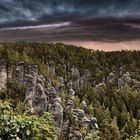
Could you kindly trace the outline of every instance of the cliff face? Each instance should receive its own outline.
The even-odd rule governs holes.
[[[10,82],[14,82],[18,84],[23,85],[26,87],[25,92],[25,98],[24,100],[26,108],[30,114],[38,115],[42,116],[44,112],[50,112],[52,115],[59,129],[59,131],[62,131],[64,136],[71,140],[81,140],[84,138],[83,137],[79,130],[80,128],[85,127],[87,128],[89,132],[93,130],[98,133],[97,129],[98,131],[97,119],[93,117],[91,118],[86,117],[88,116],[86,111],[87,109],[87,105],[85,101],[84,100],[81,104],[83,109],[79,108],[76,107],[74,101],[75,96],[75,92],[72,87],[78,86],[77,87],[81,86],[82,82],[83,82],[83,78],[80,79],[80,75],[78,70],[76,68],[72,68],[71,70],[71,74],[74,80],[70,81],[66,84],[65,85],[64,78],[62,77],[58,77],[57,75],[57,79],[60,83],[60,87],[57,91],[52,85],[50,80],[46,80],[43,76],[38,73],[38,69],[37,65],[34,64],[28,65],[23,62],[19,62],[13,65],[3,61],[0,64],[0,90],[5,90],[7,87],[7,83]],[[64,103],[62,105],[62,100],[63,100],[60,95],[60,93],[64,91],[64,89],[68,89],[68,100]],[[54,70],[52,71],[55,75],[55,66],[49,65],[49,70]],[[47,84],[44,83],[46,82]]]
[[[35,64],[27,64],[21,61],[14,64],[10,64],[5,61],[0,61],[0,91],[7,89],[7,83],[12,82],[17,84],[24,85],[25,89],[25,98],[24,100],[25,106],[29,114],[37,115],[42,116],[45,111],[51,113],[55,121],[59,131],[59,134],[63,133],[63,136],[69,140],[81,140],[85,139],[85,135],[90,135],[94,132],[97,138],[100,131],[96,117],[89,115],[89,103],[82,99],[83,100],[79,101],[80,105],[78,107],[75,100],[77,99],[76,93],[76,89],[82,89],[85,83],[92,78],[90,71],[86,69],[83,73],[79,72],[78,68],[74,67],[67,70],[70,78],[68,79],[62,76],[58,76],[56,69],[58,65],[51,61],[46,64],[48,66],[47,69],[52,72],[56,79],[59,83],[59,88],[54,87],[50,79],[45,79],[44,76],[39,74],[38,70],[38,66]],[[105,77],[99,82],[95,81],[91,84],[95,89],[93,93],[95,92],[94,96],[98,96],[102,97],[104,93],[104,89],[108,86],[115,86],[117,90],[114,92],[123,91],[124,87],[129,87],[133,89],[139,93],[140,91],[140,81],[132,77],[132,73],[127,71],[121,67],[118,71],[112,71]],[[86,134],[82,133],[81,134],[81,130],[86,130]],[[95,101],[94,98],[91,97],[92,95],[89,96]],[[92,113],[94,110],[92,107]]]
[[[1,90],[6,87],[7,79],[8,81],[7,68],[5,64],[2,65],[1,63],[0,68],[0,90]]]

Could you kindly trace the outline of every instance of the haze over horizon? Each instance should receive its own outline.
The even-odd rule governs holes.
[[[39,0],[41,1],[33,0],[0,0],[0,42],[9,41],[14,41],[21,40],[35,42],[63,42],[63,43],[76,45],[88,48],[97,49],[108,51],[125,49],[136,50],[140,50],[140,7],[140,1],[138,0],[101,0],[72,0],[68,1],[64,0]]]

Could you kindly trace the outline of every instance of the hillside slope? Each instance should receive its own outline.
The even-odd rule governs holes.
[[[89,50],[72,46],[67,46],[63,44],[50,44],[32,43],[19,42],[15,43],[4,43],[0,44],[0,56],[1,60],[0,65],[0,95],[1,103],[0,111],[1,109],[0,124],[1,124],[0,131],[0,138],[4,140],[6,135],[8,139],[32,139],[39,139],[80,140],[99,139],[103,140],[136,139],[140,139],[140,88],[140,51],[134,51],[108,52]],[[17,123],[8,124],[9,114]],[[21,127],[20,123],[27,123],[26,127]],[[14,129],[15,125],[20,127],[18,130]],[[19,120],[20,117],[24,118],[26,120]],[[8,116],[8,120],[3,116]],[[3,119],[6,123],[3,124]],[[35,129],[36,126],[38,130]]]

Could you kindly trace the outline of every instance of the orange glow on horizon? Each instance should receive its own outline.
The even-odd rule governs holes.
[[[127,41],[114,43],[113,41],[113,43],[107,42],[98,42],[94,41],[96,42],[92,41],[83,42],[81,41],[72,41],[70,42],[68,41],[64,43],[74,45],[90,49],[98,50],[109,51],[113,51],[128,50],[140,50],[140,40],[136,40],[138,41]]]

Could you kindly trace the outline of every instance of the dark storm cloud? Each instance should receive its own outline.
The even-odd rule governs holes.
[[[33,25],[47,23],[61,22],[66,21],[85,20],[90,20],[94,18],[107,17],[134,17],[139,18],[140,14],[140,1],[138,0],[0,0],[0,27],[7,26],[20,26]]]

